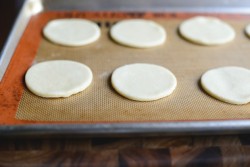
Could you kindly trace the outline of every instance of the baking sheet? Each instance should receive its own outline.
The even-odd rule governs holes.
[[[202,74],[209,69],[224,66],[240,66],[250,68],[250,58],[248,55],[250,48],[250,41],[245,35],[243,30],[248,21],[226,18],[221,18],[233,26],[236,32],[236,39],[232,42],[218,46],[203,46],[191,43],[180,37],[177,30],[179,25],[184,19],[176,17],[168,18],[158,18],[156,17],[152,19],[162,25],[166,30],[168,35],[167,42],[163,45],[158,47],[147,49],[139,49],[122,46],[116,43],[109,38],[109,29],[112,24],[122,19],[104,18],[97,20],[93,20],[101,23],[102,34],[101,38],[96,42],[87,46],[73,48],[60,46],[52,43],[43,38],[41,42],[35,58],[35,62],[40,62],[50,60],[58,60],[62,59],[78,61],[87,65],[92,69],[94,77],[92,85],[86,90],[78,94],[68,98],[52,99],[46,99],[34,95],[27,90],[24,91],[16,116],[17,119],[37,121],[80,121],[94,123],[107,122],[105,123],[122,122],[143,122],[194,121],[220,120],[241,119],[250,119],[250,104],[238,106],[229,104],[216,100],[205,93],[199,86],[199,80]],[[165,98],[151,102],[140,102],[129,100],[121,96],[114,91],[110,83],[110,78],[113,70],[120,66],[133,63],[148,63],[157,64],[170,69],[176,76],[179,84],[173,94]],[[59,16],[58,13],[43,13],[40,20],[48,20],[55,19]],[[74,13],[74,17],[81,17],[81,14]],[[139,17],[147,17],[143,15]]]
[[[198,12],[197,11],[206,12],[206,14],[216,16],[238,25],[237,32],[237,37],[246,42],[243,46],[230,45],[229,49],[233,47],[233,52],[240,57],[232,57],[243,66],[248,67],[247,61],[247,56],[240,55],[241,50],[247,54],[249,39],[244,35],[243,30],[244,26],[250,18],[249,14],[242,14],[242,8],[231,4],[230,2],[228,7],[220,8],[219,13],[215,14],[209,7],[187,7],[172,11],[178,8],[171,8],[170,12],[160,12],[165,5],[160,5],[161,8],[155,8],[155,2],[150,5],[151,11],[158,11],[155,13],[147,12],[138,5],[133,6],[141,12],[114,12],[119,9],[112,8],[113,11],[100,12],[102,5],[95,8],[99,12],[79,12],[81,6],[73,0],[71,5],[62,0],[58,4],[54,1],[47,0],[41,1],[27,1],[18,21],[23,23],[23,21],[28,19],[30,15],[27,15],[27,10],[32,10],[33,16],[24,32],[20,41],[13,55],[7,70],[0,84],[0,98],[1,102],[0,107],[0,135],[39,135],[78,134],[103,136],[104,135],[124,134],[153,135],[202,134],[243,133],[250,130],[250,122],[248,118],[248,114],[243,114],[249,110],[241,110],[237,111],[238,118],[200,120],[177,120],[157,121],[151,120],[147,121],[143,120],[135,121],[131,120],[118,122],[112,121],[110,118],[104,117],[111,122],[104,122],[84,120],[76,121],[42,121],[20,120],[15,118],[20,99],[29,93],[25,88],[23,79],[25,71],[30,67],[37,54],[38,48],[40,49],[47,41],[43,39],[40,44],[42,27],[48,22],[48,19],[41,19],[41,13],[37,15],[41,10],[50,11],[45,13],[58,13],[52,18],[77,17],[82,17],[94,20],[100,20],[105,22],[105,20],[118,20],[126,18],[131,18],[144,17],[150,19],[155,19],[160,22],[163,18],[167,28],[169,19],[179,21],[195,15],[199,15],[202,13],[184,13],[180,11]],[[220,103],[222,113],[226,113],[227,109],[234,110],[236,106],[230,105],[226,108],[223,107],[228,104],[216,100],[207,95],[199,89],[199,92],[203,98],[209,98],[207,108],[213,108],[214,103]],[[221,56],[216,52],[221,49],[214,47],[210,62],[214,59],[214,66],[219,65],[216,60],[223,60],[222,55],[226,55],[229,51],[221,52]],[[186,94],[186,100],[182,99],[182,105],[189,106],[192,99]],[[181,61],[179,69],[185,72],[190,72],[189,66],[180,66],[185,63]],[[11,36],[10,44],[16,43],[20,39]],[[192,58],[188,64],[204,61],[203,58],[198,60]],[[196,85],[200,89],[197,81],[189,85],[192,89],[196,89]],[[195,46],[180,38],[173,39],[169,38],[169,40],[180,40],[188,45]],[[54,9],[58,10],[60,5],[60,10],[66,10],[69,12],[53,12]],[[6,45],[8,50],[12,50],[16,45]],[[229,65],[234,61],[226,59],[223,61]],[[168,40],[166,46],[175,48]],[[198,48],[197,53],[201,53],[202,46],[196,46]],[[112,90],[112,95],[123,98]],[[15,33],[22,34],[16,26]],[[172,57],[182,50],[178,48],[177,53],[172,53]],[[175,93],[183,89],[178,83],[179,88]],[[224,14],[227,12],[237,12],[234,14]],[[198,74],[202,75],[197,72],[194,80],[198,78]],[[172,29],[170,33],[174,33],[177,29]],[[196,105],[196,108],[203,110],[203,108]],[[178,74],[182,77],[186,77],[184,72],[182,75]],[[219,1],[213,4],[213,9]],[[164,3],[168,4],[170,1],[164,1]],[[170,58],[168,61],[174,62]],[[170,64],[168,68],[173,68]],[[198,98],[198,102],[203,101]],[[173,48],[167,48],[171,51]],[[37,59],[39,62],[43,59]],[[247,8],[247,5],[242,5]],[[168,33],[171,30],[167,29]],[[234,63],[233,65],[239,65]],[[210,114],[211,117],[215,117]],[[86,6],[93,4],[91,3]],[[162,62],[156,63],[161,64]]]

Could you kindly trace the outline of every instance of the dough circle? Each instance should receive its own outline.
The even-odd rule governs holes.
[[[233,28],[228,24],[218,19],[213,17],[208,17],[198,16],[187,20],[180,24],[179,31],[182,36],[188,40],[189,40],[195,43],[203,45],[218,45],[226,43],[232,41],[235,37],[235,32]]]
[[[56,60],[52,61],[48,61],[36,64],[31,67],[27,72],[25,76],[25,81],[28,89],[35,94],[42,97],[51,98],[67,97],[82,91],[88,87],[91,83],[93,78],[91,70],[88,66],[77,62],[65,60]]]
[[[248,24],[245,29],[245,31],[248,37],[250,37],[250,24]]]
[[[120,94],[129,99],[139,101],[151,101],[159,99],[167,96],[171,94],[174,90],[176,88],[177,82],[176,78],[172,72],[165,68],[161,66],[150,64],[141,64],[132,64],[123,66],[116,69],[113,73],[111,79],[112,85],[115,90]]]
[[[89,44],[96,41],[100,36],[101,35],[99,27],[93,22],[88,20],[82,19],[57,19],[51,21],[47,24],[43,30],[44,36],[51,41],[57,44],[63,45],[66,46],[80,46]]]
[[[233,104],[245,104],[249,102],[250,102],[250,70],[241,67],[229,66],[227,67],[223,67],[210,70],[203,74],[201,78],[201,83],[202,87],[207,93],[216,98],[222,101]]]
[[[145,48],[154,47],[160,45],[164,43],[166,39],[166,32],[164,28],[160,25],[154,22],[149,20],[139,19],[131,19],[127,20],[121,21],[112,26],[110,33],[112,39],[121,44],[124,45],[137,48]]]

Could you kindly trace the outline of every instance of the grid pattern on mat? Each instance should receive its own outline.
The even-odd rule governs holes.
[[[102,37],[96,42],[86,46],[74,48],[59,46],[49,42],[45,39],[42,40],[35,59],[36,62],[64,59],[77,61],[86,64],[92,69],[94,77],[92,85],[84,91],[68,98],[52,99],[48,99],[37,97],[27,90],[25,90],[18,108],[16,119],[38,121],[79,121],[95,123],[102,122],[124,122],[173,121],[206,120],[241,119],[250,119],[250,104],[239,106],[227,104],[217,100],[209,96],[200,88],[199,80],[203,72],[215,67],[235,65],[250,68],[250,40],[244,35],[244,28],[248,21],[232,19],[226,21],[232,25],[236,32],[237,36],[233,42],[219,46],[202,46],[190,43],[179,36],[177,29],[182,20],[174,18],[172,19],[156,19],[155,21],[164,26],[167,32],[167,40],[165,44],[158,47],[147,49],[138,49],[121,46],[110,39],[108,33],[109,28],[102,25]],[[121,96],[114,91],[110,83],[110,78],[113,70],[120,66],[132,63],[150,63],[160,65],[169,69],[176,75],[178,83],[175,91],[168,97],[152,102],[138,102],[129,100]],[[107,21],[112,23],[118,20],[102,20],[103,22]]]

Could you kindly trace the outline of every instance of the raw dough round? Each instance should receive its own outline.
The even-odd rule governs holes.
[[[113,72],[111,80],[112,85],[117,92],[122,95],[132,100],[143,101],[151,101],[159,99],[169,95],[173,92],[177,85],[177,81],[173,73],[167,69],[161,66],[150,64],[132,64],[126,65],[118,68]]]
[[[203,74],[201,80],[201,84],[203,88],[207,93],[216,98],[222,101],[233,104],[245,104],[249,102],[250,102],[250,70],[240,67],[228,66],[230,67],[223,67],[210,70]]]
[[[250,36],[250,24],[248,24],[245,29],[245,31],[249,38]]]
[[[112,27],[110,33],[112,38],[117,42],[124,45],[132,47],[141,48],[145,48],[154,47],[160,45],[164,43],[166,39],[166,33],[164,28],[160,25],[152,21],[141,19],[130,19],[128,20],[120,21]]]
[[[203,45],[217,45],[226,43],[232,41],[235,37],[235,32],[233,28],[228,24],[218,19],[213,17],[208,17],[198,16],[187,20],[182,23],[181,24],[179,28],[180,34],[185,38],[195,43]]]
[[[91,83],[93,77],[90,68],[83,64],[77,62],[65,60],[56,60],[54,61],[48,61],[36,64],[30,68],[27,72],[25,76],[25,81],[27,86],[30,91],[39,96],[43,97],[52,98],[67,97],[82,91],[88,87]]]
[[[96,41],[100,36],[100,30],[98,26],[93,22],[88,20],[82,19],[57,19],[49,22],[45,27],[43,31],[44,34],[46,38],[55,43],[58,44],[66,46],[80,46],[89,44]]]

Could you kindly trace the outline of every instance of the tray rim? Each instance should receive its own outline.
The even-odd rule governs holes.
[[[184,135],[203,135],[214,134],[212,135],[221,134],[239,134],[248,133],[250,129],[250,120],[230,120],[228,121],[207,121],[185,122],[180,122],[158,123],[114,123],[86,124],[52,124],[54,125],[46,124],[34,124],[26,125],[0,126],[0,136],[6,137],[17,136],[29,136],[33,135],[42,136],[56,136],[61,135],[66,136],[70,135],[85,136],[85,137],[92,136],[102,137],[109,136],[119,136],[123,135],[128,136],[134,135],[149,136],[161,136]]]
[[[139,123],[109,123],[87,124],[40,124],[18,125],[4,125],[0,126],[0,136],[23,136],[51,134],[52,135],[61,135],[78,134],[85,135],[110,136],[124,134],[151,135],[163,135],[204,134],[217,134],[215,133],[224,134],[241,133],[245,133],[250,130],[250,120],[219,120],[215,121],[198,121],[176,122],[161,122]],[[22,35],[32,15],[38,14],[43,11],[47,11],[46,7],[44,8],[43,4],[51,0],[26,0],[21,10],[13,28],[9,37],[6,44],[3,49],[0,61],[0,81],[4,74],[3,69],[7,67]],[[181,12],[201,12],[198,10],[185,10]],[[226,13],[234,13],[236,10],[227,10]],[[168,12],[178,12],[177,8],[173,11]],[[249,10],[250,8],[250,2],[249,4]],[[208,12],[210,10],[205,10]],[[171,0],[166,1],[170,2]],[[1,65],[4,64],[4,67]]]

